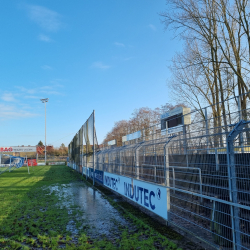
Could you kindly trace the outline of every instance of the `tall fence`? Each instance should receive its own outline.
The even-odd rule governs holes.
[[[82,166],[94,168],[92,167],[94,167],[93,163],[95,158],[93,157],[96,150],[99,150],[98,142],[97,140],[95,128],[95,111],[93,111],[93,112],[87,120],[81,127],[72,140],[68,146],[69,163],[73,168],[82,173]]]
[[[132,195],[134,195],[133,180],[165,187],[167,192],[165,197],[168,223],[192,234],[217,249],[250,249],[250,149],[249,102],[244,103],[244,110],[241,106],[242,100],[249,95],[247,94],[229,99],[224,102],[216,105],[220,107],[227,106],[228,108],[221,112],[221,116],[214,117],[214,106],[196,110],[186,115],[191,117],[191,124],[183,125],[180,132],[170,134],[171,130],[162,131],[160,124],[141,130],[141,137],[126,143],[121,147],[106,148],[95,153],[94,162],[94,167],[97,171],[114,174],[114,176],[127,177],[131,179]],[[86,176],[90,170],[88,161],[84,165]],[[183,115],[180,119],[186,119]]]

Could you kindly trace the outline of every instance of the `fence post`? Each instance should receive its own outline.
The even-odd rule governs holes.
[[[216,171],[219,171],[219,160],[217,148],[215,148],[215,159],[216,167]]]
[[[84,163],[83,165],[84,162],[83,151],[81,155],[82,167],[82,177],[83,175]],[[82,146],[83,146],[83,145],[82,144]]]
[[[109,150],[108,153],[108,172],[110,172],[110,150],[108,149]]]
[[[102,169],[104,173],[105,169],[105,157],[106,153],[103,154],[102,152]]]
[[[120,165],[119,173],[121,176],[122,172],[122,167],[121,163],[122,165],[121,158],[121,150],[119,150],[119,164],[120,162],[119,166]]]
[[[11,156],[10,158],[10,168],[11,166]],[[10,169],[9,167],[9,171],[10,173]]]
[[[184,123],[184,115],[182,115],[183,132],[183,144],[184,154],[186,155],[186,159],[187,167],[189,166],[188,157],[187,144],[186,129],[186,125]]]
[[[156,135],[155,133],[156,133],[155,129],[155,125],[153,125],[153,137],[154,147],[153,145],[154,151],[155,165],[157,165],[157,162],[156,149],[155,141],[156,137],[155,139]]]
[[[238,108],[239,122],[242,120],[242,112],[241,103],[240,96],[237,97],[238,101]],[[241,133],[239,138],[240,140],[240,144],[242,152],[244,152],[244,142],[242,133]]]
[[[206,134],[207,148],[207,153],[209,153],[209,130],[208,121],[207,106],[205,109],[205,120]]]
[[[167,219],[169,220],[168,216],[170,209],[170,186],[169,169],[169,156],[168,149],[170,145],[171,145],[173,141],[171,140],[177,135],[172,135],[174,136],[168,137],[168,139],[164,146],[164,183],[166,187],[167,191],[166,189],[167,197],[166,196],[167,204]],[[168,127],[166,127],[166,136],[168,136]]]
[[[28,170],[28,174],[30,174],[29,169],[27,156],[26,154],[26,161]]]
[[[86,181],[87,179],[88,172],[87,163],[87,154],[85,155],[86,161]],[[87,148],[87,145],[86,146]],[[86,152],[87,152],[87,151],[86,150]]]
[[[138,151],[139,147],[136,147],[135,152],[135,161],[136,165],[135,163],[136,169],[136,179],[139,179],[139,162]]]
[[[236,124],[234,128],[229,134],[227,137],[227,158],[228,170],[229,192],[229,197],[230,201],[237,204],[238,202],[238,197],[237,178],[235,165],[234,144],[234,139],[243,131],[243,127],[248,123],[242,120],[237,124]],[[240,224],[240,220],[239,218],[240,212],[238,207],[230,205],[231,216],[232,228],[233,239],[234,249],[236,250],[240,250],[241,248],[241,243]]]
[[[93,112],[93,185],[95,185],[95,109]]]
[[[167,220],[169,220],[168,215],[169,217],[170,205],[170,190],[169,186],[170,188],[169,171],[169,163],[168,146],[168,142],[167,142],[164,147],[164,176],[166,189],[166,193],[167,197],[166,196],[167,204]]]

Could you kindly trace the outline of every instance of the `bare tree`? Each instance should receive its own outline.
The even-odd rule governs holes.
[[[159,118],[160,114],[160,109],[158,108],[154,109],[154,110],[147,107],[142,107],[142,108],[134,110],[134,111],[130,120],[129,121],[123,120],[116,122],[114,126],[111,131],[107,134],[104,140],[104,143],[108,143],[106,142],[116,139],[118,147],[122,145],[122,136],[141,130],[143,130],[156,124],[160,122]],[[148,130],[145,130],[145,136],[148,136],[150,133],[150,129],[146,129]]]
[[[167,0],[168,11],[161,14],[166,28],[172,27],[176,31],[178,36],[183,39],[186,46],[185,52],[178,55],[173,59],[172,71],[175,79],[174,82],[175,91],[179,91],[181,96],[192,106],[196,108],[200,108],[202,102],[213,105],[212,112],[215,127],[221,127],[223,122],[226,126],[228,121],[227,116],[229,106],[225,106],[226,100],[231,96],[238,94],[240,95],[249,91],[249,75],[250,71],[249,67],[250,49],[249,20],[248,0]],[[246,98],[250,96],[242,95],[240,99],[242,110],[246,109]],[[230,78],[228,78],[228,72],[230,72]]]

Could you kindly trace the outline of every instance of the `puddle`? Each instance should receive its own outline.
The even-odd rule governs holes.
[[[50,186],[50,192],[54,192],[58,195],[61,200],[60,207],[66,207],[68,210],[68,214],[72,214],[72,206],[78,205],[83,213],[84,214],[80,216],[84,219],[84,223],[82,226],[89,236],[96,239],[105,237],[109,239],[117,239],[121,234],[122,229],[127,227],[131,230],[135,226],[131,224],[122,217],[116,209],[111,206],[107,200],[103,198],[101,194],[97,191],[88,186],[82,182],[74,182],[67,185]],[[67,231],[73,232],[71,233],[77,236],[78,231],[73,220],[68,223],[67,227]]]

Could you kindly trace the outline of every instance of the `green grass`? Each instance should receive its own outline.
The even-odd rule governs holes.
[[[0,177],[0,249],[49,249],[57,249],[61,248],[68,249],[139,249],[167,249],[172,250],[177,249],[177,246],[155,230],[138,219],[124,214],[125,217],[138,228],[131,233],[128,228],[123,228],[120,237],[111,241],[107,239],[99,240],[90,239],[87,235],[87,230],[91,225],[86,226],[82,228],[84,222],[81,216],[83,212],[75,203],[70,206],[71,213],[68,213],[68,208],[65,207],[62,201],[55,191],[51,192],[50,186],[56,186],[60,189],[66,185],[76,181],[80,181],[83,177],[66,166],[38,166],[30,169],[30,174],[27,173],[27,168],[23,167],[12,172],[5,172]],[[73,222],[78,230],[78,235],[73,235],[67,228],[68,223]],[[109,230],[116,230],[116,228],[112,228]],[[122,225],[117,225],[117,227],[122,227]]]

